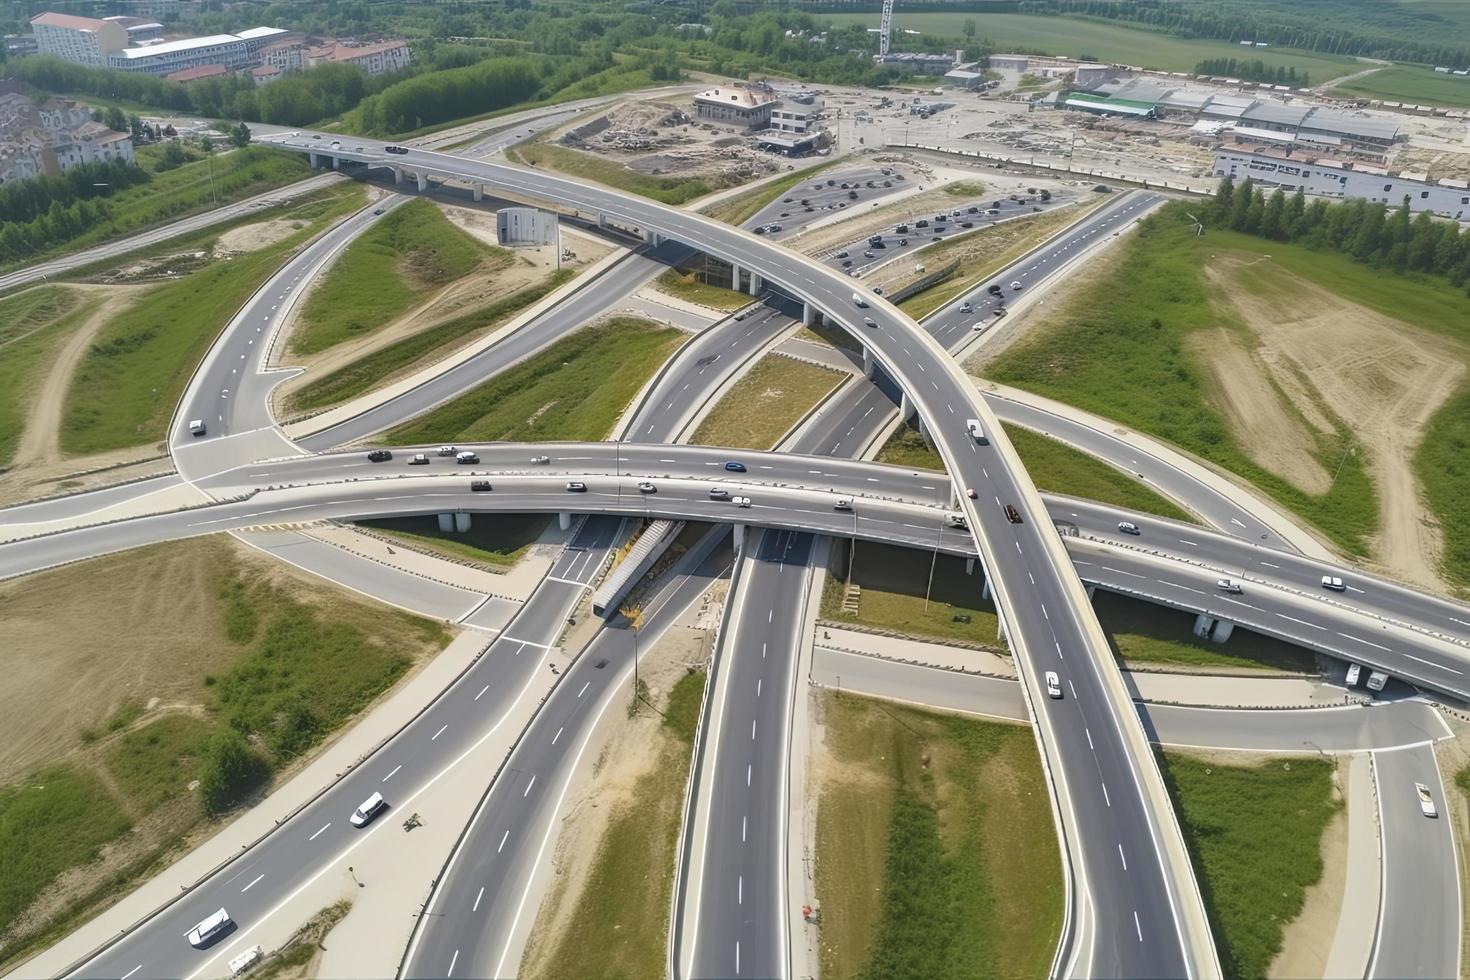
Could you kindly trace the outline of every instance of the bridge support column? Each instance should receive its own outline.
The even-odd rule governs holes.
[[[967,575],[973,575],[976,567],[976,559],[973,557],[968,557],[966,560],[965,570]]]
[[[467,512],[457,512],[453,515],[454,519],[454,531],[458,533],[464,533],[470,530],[471,524],[471,514]]]
[[[737,264],[731,262],[731,289],[737,292],[741,291],[741,267]]]
[[[810,327],[816,323],[817,315],[817,310],[812,304],[803,302],[802,313],[803,324]]]
[[[992,594],[991,583],[987,575],[982,590],[982,599],[989,601],[992,599]]]
[[[344,160],[340,157],[332,158],[332,169],[340,172],[343,168]]]
[[[309,165],[311,169],[316,169],[318,166],[318,155],[314,152],[309,152]]]
[[[404,181],[405,174],[401,167],[393,167],[394,184],[401,185]]]
[[[1232,635],[1235,625],[1233,622],[1224,620],[1217,620],[1211,638],[1214,642],[1221,643],[1225,642]]]
[[[1215,619],[1206,614],[1202,613],[1197,615],[1193,630],[1194,635],[1201,638],[1205,638],[1209,637],[1217,622]]]
[[[472,188],[472,194],[474,202],[479,202],[483,200],[484,184],[475,183]]]
[[[916,414],[916,406],[914,405],[907,392],[902,392],[901,397],[900,410],[902,419],[906,421],[911,418]]]
[[[876,360],[869,349],[865,347],[863,349],[863,369],[864,375],[868,378],[873,378],[876,372],[877,364]]]
[[[736,523],[733,527],[733,537],[734,547],[737,553],[743,549],[746,533],[746,525]]]
[[[452,532],[454,529],[454,521],[455,515],[452,513],[440,513],[437,515],[438,529],[442,532]]]
[[[558,525],[559,529],[565,531],[571,529],[572,519],[572,515],[568,512],[560,512],[558,515]]]
[[[600,228],[606,228],[607,224],[607,220],[606,215],[600,213],[597,217],[597,226]]]
[[[759,276],[752,272],[749,274],[749,295],[757,296],[763,284],[763,282]]]
[[[1084,583],[1084,587],[1090,601],[1095,598],[1096,588],[1096,584],[1088,584]]]
[[[428,188],[428,175],[422,171],[417,174],[417,187],[420,193],[425,192]]]

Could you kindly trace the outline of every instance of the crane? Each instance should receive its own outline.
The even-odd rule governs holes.
[[[889,54],[890,46],[891,29],[894,0],[884,0],[882,10],[879,32],[879,59],[885,58]]]

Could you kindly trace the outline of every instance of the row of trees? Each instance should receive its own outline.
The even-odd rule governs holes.
[[[1301,189],[1288,196],[1279,187],[1268,195],[1248,177],[1238,187],[1229,176],[1220,182],[1213,204],[1213,219],[1236,231],[1345,253],[1360,261],[1403,271],[1414,271],[1447,276],[1457,287],[1470,283],[1470,228],[1462,233],[1455,223],[1436,220],[1426,211],[1411,213],[1408,199],[1391,211],[1383,204],[1355,198],[1332,204],[1318,197],[1308,204]]]
[[[1202,75],[1224,76],[1251,81],[1296,87],[1307,87],[1310,83],[1308,74],[1304,71],[1299,73],[1294,67],[1271,66],[1259,59],[1244,61],[1232,57],[1206,59],[1197,63],[1194,73]]]
[[[1146,24],[1183,37],[1202,37],[1233,41],[1265,41],[1271,44],[1326,53],[1438,64],[1470,64],[1470,43],[1463,30],[1435,15],[1432,9],[1418,10],[1414,4],[1382,3],[1371,0],[1297,0],[1292,4],[1250,0],[1024,0],[1019,7],[1025,13],[1074,14]]]
[[[59,204],[63,208],[77,202],[106,197],[128,187],[147,182],[151,177],[144,169],[125,161],[111,161],[78,165],[58,175],[44,175],[28,180],[0,185],[0,226],[29,222]]]

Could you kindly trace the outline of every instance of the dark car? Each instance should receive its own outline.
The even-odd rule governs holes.
[[[1001,285],[994,283],[988,287],[988,292],[993,295],[1001,295],[1003,291]]]
[[[368,452],[367,457],[370,462],[382,462],[391,460],[394,457],[391,451],[384,449],[379,449]]]
[[[960,223],[960,227],[967,229],[974,227],[973,222],[969,221],[964,221]]]
[[[395,145],[385,146],[385,152],[392,154],[407,154],[408,152],[407,148]]]
[[[489,481],[483,480],[473,480],[470,484],[471,491],[476,492],[486,492],[492,490],[492,485]]]
[[[728,471],[735,472],[746,472],[746,466],[740,462],[734,461],[725,462],[724,468]]]
[[[571,481],[566,484],[566,490],[569,492],[586,492],[587,488],[586,483],[579,481]]]
[[[1005,512],[1008,520],[1014,524],[1019,524],[1023,523],[1022,517],[1014,506],[1009,504],[1005,506]]]

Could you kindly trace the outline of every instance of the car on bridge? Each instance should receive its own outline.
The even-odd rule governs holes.
[[[1243,590],[1240,584],[1234,580],[1227,578],[1223,578],[1217,581],[1217,587],[1220,591],[1232,594],[1241,594]]]
[[[658,492],[656,486],[650,482],[644,481],[637,485],[640,493],[651,494]]]
[[[195,925],[186,935],[188,942],[196,948],[203,948],[211,944],[232,928],[234,924],[227,911],[221,908]]]
[[[416,453],[408,461],[408,465],[427,465],[430,463],[430,459],[426,453]]]
[[[367,455],[367,459],[373,463],[389,461],[393,459],[393,455],[391,451],[384,449],[371,450]]]
[[[729,461],[724,464],[724,469],[731,472],[738,472],[743,473],[747,471],[746,465],[736,461]]]
[[[1046,671],[1044,675],[1045,684],[1048,696],[1053,699],[1061,699],[1063,695],[1060,685],[1059,677],[1057,673],[1053,671]]]
[[[569,481],[566,485],[565,489],[569,492],[574,492],[579,493],[587,491],[587,485],[581,481]]]
[[[1321,577],[1321,585],[1325,588],[1334,591],[1345,591],[1346,587],[1344,581],[1339,577],[1327,575]]]
[[[1007,504],[1004,509],[1009,522],[1013,524],[1019,524],[1023,523],[1023,519],[1016,507],[1014,505]]]
[[[1136,523],[1129,521],[1120,521],[1117,526],[1118,530],[1123,533],[1136,536],[1141,534],[1139,527]]]

